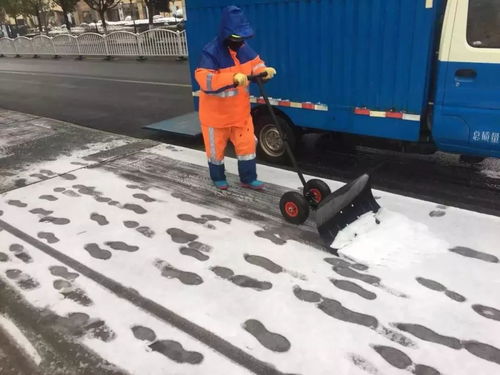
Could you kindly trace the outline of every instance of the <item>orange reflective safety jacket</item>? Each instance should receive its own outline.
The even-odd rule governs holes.
[[[248,34],[249,26],[248,21],[237,12],[231,12],[231,6],[228,11],[223,13],[219,35],[203,49],[201,60],[198,68],[195,73],[195,77],[200,87],[200,96],[199,113],[201,124],[208,127],[221,128],[235,126],[244,126],[250,115],[250,101],[248,87],[236,87],[232,79],[237,72],[247,75],[257,74],[265,70],[265,64],[246,42],[236,51],[231,50],[224,41],[231,35],[243,35]]]

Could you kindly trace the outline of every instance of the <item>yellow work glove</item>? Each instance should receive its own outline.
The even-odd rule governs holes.
[[[238,86],[246,87],[249,83],[247,75],[246,75],[242,73],[236,73],[233,77],[233,82]]]
[[[271,67],[266,67],[264,71],[268,74],[263,78],[266,79],[272,79],[277,73],[275,69]]]

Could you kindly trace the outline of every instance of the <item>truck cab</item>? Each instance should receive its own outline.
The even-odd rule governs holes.
[[[444,19],[440,45],[434,111],[431,123],[433,138],[439,149],[450,152],[480,156],[489,156],[500,157],[500,0],[448,0]]]

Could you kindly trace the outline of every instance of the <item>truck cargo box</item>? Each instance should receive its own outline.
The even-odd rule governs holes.
[[[203,46],[217,35],[221,11],[224,6],[235,4],[244,9],[257,34],[249,43],[269,65],[277,68],[278,75],[268,86],[270,97],[282,99],[273,102],[298,125],[319,129],[340,131],[406,140],[419,140],[421,117],[427,105],[431,70],[433,64],[438,26],[443,7],[442,0],[244,0],[237,1],[217,0],[189,0],[187,4],[187,26],[190,62],[192,73],[197,66]],[[193,93],[200,89],[193,78]]]

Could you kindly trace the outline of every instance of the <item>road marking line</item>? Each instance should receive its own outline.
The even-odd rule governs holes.
[[[95,77],[66,74],[38,72],[24,72],[20,71],[0,70],[0,74],[14,74],[21,75],[38,76],[61,77],[80,79],[95,80],[115,82],[135,84],[140,84],[162,86],[182,87],[189,88],[193,87],[189,84],[171,83],[162,82],[142,81],[122,79],[117,79],[101,77]]]
[[[179,315],[159,304],[149,299],[144,297],[131,289],[81,263],[2,220],[0,220],[0,227],[21,240],[29,244],[104,287],[117,296],[131,303],[137,307],[155,316],[165,322],[182,331],[228,358],[243,367],[256,374],[269,375],[285,375],[270,364],[264,362],[256,358],[217,335]]]

